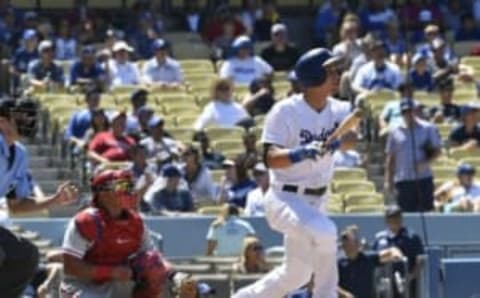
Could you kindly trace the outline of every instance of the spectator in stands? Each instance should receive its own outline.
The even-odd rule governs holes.
[[[425,211],[432,210],[433,206],[433,197],[434,187],[431,167],[430,163],[441,154],[441,139],[437,129],[434,125],[418,118],[414,113],[414,102],[410,99],[403,99],[400,105],[400,109],[403,117],[404,123],[400,126],[390,131],[387,140],[385,151],[387,155],[385,163],[385,190],[392,195],[394,186],[397,193],[396,200],[400,207],[406,212]]]
[[[245,28],[240,20],[234,17],[231,11],[229,10],[228,5],[223,4],[216,7],[215,11],[211,17],[207,22],[203,31],[203,35],[207,41],[211,43],[223,34],[224,24],[226,22],[234,22],[234,36],[238,36],[245,33]]]
[[[453,54],[448,55],[447,50],[447,45],[444,39],[440,38],[435,38],[431,43],[431,51],[429,64],[434,74],[439,70],[443,70],[448,69],[454,71],[456,71],[458,60]]]
[[[233,265],[233,272],[237,273],[246,274],[253,274],[266,273],[270,271],[271,267],[266,261],[265,256],[264,248],[258,238],[254,236],[247,236],[243,241],[243,248],[241,253],[239,262]]]
[[[250,84],[249,89],[249,94],[246,95],[243,101],[243,106],[248,113],[253,117],[258,115],[262,115],[267,114],[270,109],[271,109],[275,102],[274,93],[274,89],[271,80],[264,78],[254,79]]]
[[[22,44],[20,48],[16,49],[14,54],[12,60],[10,68],[10,73],[14,79],[14,86],[17,87],[20,82],[21,76],[22,75],[27,73],[28,67],[31,62],[38,58],[38,50],[37,52],[38,39],[36,31],[31,29],[23,31]]]
[[[287,78],[290,84],[290,88],[287,92],[286,97],[289,97],[295,94],[301,93],[301,86],[295,73],[295,71],[290,71],[288,74]]]
[[[400,261],[403,256],[402,252],[396,247],[390,247],[374,252],[367,252],[363,251],[358,227],[354,225],[348,226],[341,232],[340,238],[344,256],[338,259],[339,285],[339,293],[340,297],[359,298],[366,298],[375,297],[376,294],[374,277],[375,277],[375,269],[386,263]]]
[[[252,131],[248,131],[243,134],[242,138],[244,149],[244,151],[241,155],[245,162],[245,166],[249,169],[252,169],[261,158],[260,153],[257,149],[257,135]]]
[[[391,21],[396,19],[396,16],[393,10],[389,8],[387,4],[382,0],[368,0],[365,8],[360,12],[360,16],[364,30],[370,32],[376,32],[380,34],[384,33],[386,29],[386,25]]]
[[[30,83],[34,88],[43,90],[48,91],[53,91],[64,86],[64,78],[63,69],[54,62],[54,58],[55,52],[53,43],[49,40],[44,40],[38,45],[39,59],[35,60],[31,62],[28,68],[28,74]]]
[[[480,39],[480,29],[476,24],[472,14],[470,13],[465,13],[461,18],[461,26],[457,32],[456,33],[455,37],[456,41],[475,41],[479,39]]]
[[[431,118],[433,122],[438,123],[451,123],[459,121],[461,116],[461,109],[458,105],[453,102],[454,84],[453,78],[450,76],[440,78],[436,79],[436,88],[438,91],[440,99],[440,104],[431,108],[429,112]]]
[[[128,169],[132,172],[133,176],[134,189],[139,199],[138,202],[139,204],[138,209],[144,212],[149,211],[149,206],[144,200],[144,196],[149,187],[153,184],[157,177],[157,169],[156,165],[152,163],[148,163],[147,158],[147,152],[146,147],[140,144],[138,144],[131,147],[129,151],[129,155],[132,162]]]
[[[273,74],[273,68],[259,56],[254,55],[252,42],[248,36],[239,36],[233,41],[232,47],[234,55],[223,63],[220,69],[219,75],[223,78],[232,80],[235,84],[244,85],[249,85],[254,79],[266,76],[269,77]]]
[[[386,103],[379,117],[379,135],[382,136],[386,135],[389,131],[403,124],[403,118],[400,107],[401,100],[396,99]],[[400,98],[403,99],[413,98],[414,93],[413,82],[408,81],[403,83],[398,87],[398,91],[400,94]],[[418,103],[416,103],[415,107],[418,114]]]
[[[399,27],[398,20],[394,20],[387,23],[387,29],[385,41],[387,49],[390,54],[392,61],[399,65],[403,64],[403,56],[407,50],[407,46],[405,40],[401,34]]]
[[[385,230],[378,232],[375,236],[375,241],[372,248],[378,252],[379,252],[385,249],[394,247],[398,248],[407,259],[409,273],[403,272],[403,265],[398,265],[393,267],[394,271],[398,271],[404,275],[409,274],[410,282],[410,293],[409,297],[416,298],[417,279],[420,272],[421,264],[419,257],[420,255],[424,254],[424,248],[420,237],[414,232],[403,225],[403,221],[402,210],[397,206],[388,206],[385,212],[385,222],[387,226]],[[398,295],[398,288],[394,286],[396,298]]]
[[[205,16],[200,7],[200,3],[195,0],[185,0],[184,3],[183,13],[184,21],[183,29],[184,27],[186,31],[196,33],[200,32],[203,27],[205,20]]]
[[[253,170],[253,174],[257,187],[249,192],[247,195],[246,204],[244,212],[246,216],[265,216],[265,198],[266,194],[269,189],[270,185],[268,170],[263,162],[258,162],[255,166]]]
[[[345,57],[345,65],[349,68],[355,58],[362,53],[362,41],[358,38],[359,32],[359,23],[355,20],[347,20],[342,23],[339,34],[341,41],[333,46],[333,54],[338,55]]]
[[[238,207],[232,204],[223,204],[221,212],[217,219],[210,225],[206,238],[207,240],[207,245],[206,256],[220,256],[224,257],[228,256],[232,257],[241,255],[242,249],[245,237],[255,236],[255,231],[250,223],[240,218],[239,217],[240,212]]]
[[[346,8],[345,1],[331,0],[322,2],[318,10],[318,12],[314,22],[314,35],[315,43],[319,45],[330,44],[337,31],[337,27]]]
[[[220,186],[220,190],[219,193],[221,202],[228,202],[242,208],[245,208],[247,194],[252,190],[256,188],[255,182],[250,178],[247,167],[246,162],[247,161],[244,155],[240,155],[236,157],[233,165],[230,179],[232,180],[230,181],[227,180],[225,184]]]
[[[129,39],[136,50],[136,56],[140,59],[148,59],[154,55],[154,49],[152,45],[161,33],[163,27],[163,23],[158,24],[155,21],[154,17],[151,12],[147,11],[140,14],[138,21],[127,31],[130,38]]]
[[[213,57],[215,60],[222,59],[228,59],[232,53],[231,45],[236,37],[235,32],[235,25],[236,19],[227,19],[223,24],[223,29],[222,34],[213,41],[212,46],[214,52]]]
[[[56,60],[74,60],[77,56],[77,43],[76,39],[72,36],[71,28],[68,20],[65,19],[60,22],[58,32],[58,36],[55,40]]]
[[[402,7],[399,13],[399,18],[408,31],[415,32],[421,28],[426,23],[433,21],[437,22],[440,25],[442,16],[438,7],[432,3],[428,1],[422,0],[412,0]]]
[[[86,92],[84,98],[86,105],[86,109],[79,111],[75,112],[70,119],[64,134],[64,140],[68,141],[73,137],[80,140],[84,139],[87,131],[91,126],[92,120],[92,116],[93,112],[99,108],[100,102],[101,94],[98,89],[92,88]]]
[[[455,212],[480,212],[480,184],[475,181],[475,176],[476,170],[471,164],[463,163],[457,167],[457,179],[455,180],[446,182],[439,187],[435,192],[436,208],[446,213]]]
[[[107,165],[111,162],[122,162],[130,160],[128,152],[131,146],[135,145],[135,140],[125,134],[126,122],[126,113],[116,111],[109,114],[109,121],[111,126],[110,130],[96,134],[89,144],[88,158],[95,164]]]
[[[378,40],[371,45],[372,59],[373,60],[360,67],[352,83],[352,87],[355,92],[360,94],[363,93],[367,93],[372,91],[385,90],[397,90],[399,86],[403,81],[403,76],[398,66],[386,60],[386,51],[385,44],[381,41]]]
[[[355,149],[357,144],[357,136],[355,132],[350,132],[342,136],[341,140],[341,144],[338,150],[333,154],[334,162],[335,167],[341,167],[348,168],[361,167],[366,165],[366,159]]]
[[[265,47],[262,51],[260,56],[269,64],[272,66],[275,71],[288,71],[292,69],[299,57],[300,53],[297,47],[289,43],[288,36],[287,28],[285,24],[279,24],[272,25],[271,32],[271,43]]]
[[[441,8],[443,14],[443,18],[446,29],[447,28],[457,33],[461,26],[461,18],[466,12],[470,12],[473,19],[472,9],[466,5],[461,5],[464,4],[462,0],[447,0]]]
[[[142,78],[143,82],[149,85],[158,86],[165,88],[179,88],[183,83],[183,73],[180,64],[175,60],[168,56],[168,47],[166,42],[162,39],[156,39],[152,45],[152,50],[155,56],[149,60],[143,65],[142,74]]]
[[[409,80],[413,85],[416,90],[431,92],[434,86],[433,81],[432,74],[427,65],[428,57],[421,53],[417,53],[412,57],[412,62],[413,68],[409,71],[408,76]]]
[[[441,39],[440,30],[438,26],[436,25],[431,24],[426,26],[425,25],[424,34],[424,42],[417,46],[416,51],[418,53],[422,53],[420,54],[427,55],[430,59],[433,55],[432,50],[432,45],[434,40],[437,39]],[[445,45],[444,55],[446,60],[449,60],[453,58],[453,52],[449,46]]]
[[[102,89],[105,87],[106,81],[106,74],[100,66],[95,59],[95,48],[92,46],[84,46],[81,51],[79,61],[74,62],[71,67],[70,72],[70,84],[73,85],[85,86],[88,85],[95,85]]]
[[[190,212],[194,212],[194,205],[191,193],[186,189],[178,187],[182,176],[181,170],[175,165],[170,164],[163,167],[161,174],[166,183],[163,188],[156,192],[150,197],[145,198],[149,204],[151,210],[154,214],[161,215],[172,216],[179,215],[179,213]]]
[[[210,140],[207,134],[203,130],[195,133],[193,140],[194,142],[198,142],[200,145],[200,149],[202,157],[202,164],[206,166],[207,168],[212,169],[221,169],[223,165],[225,158],[220,152],[214,150],[210,145]]]
[[[159,169],[165,165],[177,159],[180,155],[181,149],[178,142],[165,135],[164,128],[164,120],[160,117],[152,117],[148,123],[150,131],[150,136],[139,142],[147,148],[147,155],[149,160],[157,165]]]
[[[77,147],[77,148],[82,150],[87,149],[89,144],[96,135],[102,132],[108,131],[110,127],[109,120],[106,113],[103,109],[96,109],[91,112],[91,121],[90,126],[82,139],[78,139],[73,136],[71,139]]]
[[[254,35],[257,40],[261,41],[265,41],[269,40],[272,26],[280,21],[280,17],[275,4],[274,0],[262,0],[262,4],[260,17],[255,21],[254,28]]]
[[[216,198],[217,192],[217,188],[212,179],[209,169],[204,165],[202,163],[200,152],[196,146],[189,144],[183,152],[182,158],[184,163],[183,168],[184,177],[193,196],[195,203],[208,201],[213,202]]]
[[[148,128],[148,122],[153,114],[153,110],[147,107],[148,98],[149,94],[148,90],[143,88],[139,88],[132,93],[130,97],[131,108],[131,112],[127,116],[127,132],[132,135],[137,135],[139,138]],[[140,121],[141,116],[148,116],[146,117],[142,117],[142,121]]]
[[[136,64],[130,61],[130,54],[134,50],[124,41],[116,41],[113,47],[113,59],[110,60],[108,66],[110,81],[112,87],[127,85],[135,85],[141,82],[139,71]]]
[[[477,104],[473,103],[468,105],[463,106],[461,110],[462,118],[463,123],[456,127],[452,130],[449,137],[450,145],[453,151],[464,150],[475,150],[479,148],[480,142],[480,126],[478,123],[478,115],[480,108]]]
[[[210,125],[214,125],[222,127],[233,127],[242,120],[249,117],[247,111],[238,103],[233,98],[233,85],[229,79],[217,79],[212,84],[211,97],[212,95],[212,101],[206,105],[196,121],[194,125],[194,130],[199,131]]]

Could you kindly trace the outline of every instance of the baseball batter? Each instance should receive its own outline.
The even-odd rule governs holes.
[[[333,175],[333,161],[332,152],[338,145],[336,129],[347,118],[352,118],[354,125],[358,125],[359,114],[353,113],[349,116],[351,109],[350,104],[336,100],[330,96],[337,90],[339,83],[338,63],[340,58],[332,55],[328,50],[319,48],[309,51],[300,58],[295,67],[295,72],[302,86],[303,92],[278,103],[267,116],[262,138],[265,148],[265,161],[271,171],[271,187],[266,197],[266,217],[271,227],[284,234],[286,257],[283,265],[275,269],[260,280],[236,293],[233,298],[282,298],[289,292],[305,285],[314,274],[313,298],[330,298],[337,297],[337,232],[335,224],[325,214],[326,193],[327,187]]]

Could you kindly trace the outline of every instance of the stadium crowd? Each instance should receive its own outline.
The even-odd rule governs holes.
[[[265,250],[251,225],[239,215],[264,216],[263,198],[269,188],[269,172],[262,160],[262,148],[258,141],[263,119],[276,102],[301,91],[292,69],[305,46],[293,44],[289,39],[288,14],[281,11],[274,0],[242,1],[241,9],[235,10],[223,1],[202,8],[197,0],[186,1],[180,20],[181,30],[198,33],[209,49],[208,58],[215,73],[212,78],[200,71],[200,79],[204,81],[200,98],[181,59],[176,59],[176,44],[167,40],[166,19],[156,11],[149,1],[136,1],[131,18],[123,24],[110,23],[107,15],[82,7],[58,20],[50,18],[41,11],[22,11],[6,1],[0,1],[0,36],[2,57],[9,60],[9,90],[2,93],[38,95],[60,93],[81,94],[81,103],[69,117],[62,133],[63,144],[89,176],[107,169],[127,169],[133,173],[133,188],[139,199],[133,208],[146,215],[186,217],[198,214],[220,214],[206,232],[206,256],[240,257],[232,270],[242,273],[266,273],[272,266],[265,260]],[[341,147],[333,154],[339,171],[369,170],[369,165],[375,157],[372,150],[361,149],[360,142],[380,150],[384,183],[375,191],[363,191],[357,182],[345,198],[357,191],[365,201],[366,211],[384,211],[387,228],[376,235],[375,244],[363,243],[358,228],[351,226],[340,234],[343,253],[338,263],[340,276],[339,294],[343,297],[373,297],[373,270],[383,264],[393,262],[394,272],[409,277],[411,297],[416,297],[415,281],[423,248],[420,238],[412,231],[402,225],[401,212],[480,212],[480,184],[475,179],[476,166],[480,165],[480,103],[478,99],[478,71],[474,65],[456,55],[451,41],[477,41],[480,37],[480,1],[453,0],[437,1],[422,0],[398,1],[367,0],[363,1],[325,1],[319,6],[311,26],[310,45],[328,46],[335,55],[342,55],[341,80],[337,97],[353,105],[367,105],[371,112],[359,131],[343,136]],[[196,110],[187,127],[174,125],[189,108],[164,105],[162,112],[154,106],[162,102],[162,93],[178,101],[189,93],[198,99],[189,103]],[[112,108],[102,101],[117,90],[127,90],[121,103]],[[36,285],[39,296],[43,295],[54,277]],[[339,209],[332,205],[326,208],[333,212],[348,211],[345,201],[341,200]],[[394,292],[398,296],[405,291],[399,282],[393,282]],[[225,139],[216,139],[215,128],[230,135]],[[177,138],[180,128],[191,132],[187,138]],[[309,285],[302,292],[289,297],[307,297]],[[339,187],[336,180],[330,192],[336,197]],[[471,48],[470,55],[480,54],[479,45]],[[372,203],[380,192],[380,208]],[[57,266],[46,266],[55,276]],[[179,297],[199,297],[199,290],[192,295]],[[406,257],[407,273],[401,265]],[[400,207],[383,207],[394,202]]]

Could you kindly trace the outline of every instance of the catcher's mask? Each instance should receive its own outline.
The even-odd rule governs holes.
[[[93,195],[93,205],[97,204],[98,198],[98,194],[101,192],[112,192],[115,194],[115,198],[119,200],[123,208],[127,209],[131,208],[135,208],[136,204],[136,196],[134,192],[133,177],[131,172],[127,170],[104,170],[94,176],[91,181],[91,188]]]
[[[0,117],[4,117],[15,122],[16,127],[19,134],[24,137],[33,137],[37,131],[38,105],[35,101],[29,98],[21,98],[17,99],[13,98],[4,98],[0,100]]]

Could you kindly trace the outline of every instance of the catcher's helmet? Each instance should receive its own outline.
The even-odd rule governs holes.
[[[37,127],[38,121],[37,122],[38,104],[30,98],[21,98],[17,99],[11,98],[2,98],[0,101],[0,117],[3,117],[14,120],[18,130],[19,134],[26,137],[33,137],[37,131]]]
[[[132,172],[127,170],[103,170],[95,175],[91,180],[91,190],[93,194],[92,204],[95,205],[98,203],[99,192],[105,191],[114,192],[115,194],[115,198],[120,201],[121,204],[124,209],[135,209],[137,204],[138,199],[134,191],[133,178]]]
[[[311,50],[310,50],[300,57],[296,64],[294,69],[297,79],[301,86],[305,88],[323,85],[327,78],[327,73],[325,67],[326,66],[333,64],[341,60],[341,57],[333,55],[329,50],[322,48],[316,48]]]

